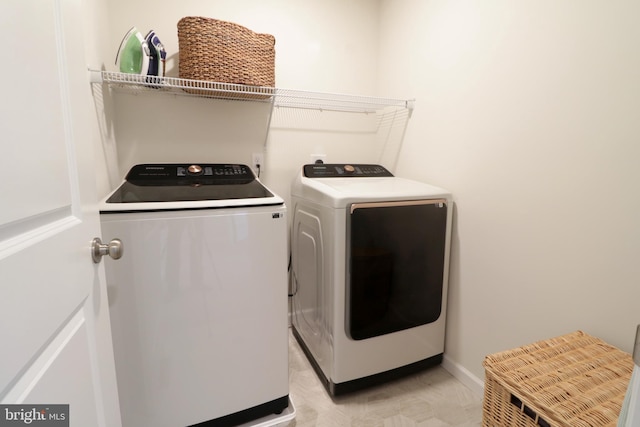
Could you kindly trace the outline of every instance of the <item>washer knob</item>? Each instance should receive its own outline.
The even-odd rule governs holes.
[[[354,166],[350,165],[345,165],[344,168],[345,172],[350,173],[356,172]]]
[[[188,172],[193,175],[198,175],[202,173],[203,171],[202,167],[198,165],[192,165],[188,167]]]

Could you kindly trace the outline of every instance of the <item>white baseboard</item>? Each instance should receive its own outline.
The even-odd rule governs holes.
[[[468,370],[461,365],[453,361],[445,354],[442,363],[443,368],[448,371],[451,375],[465,385],[473,392],[479,396],[482,397],[484,393],[484,381],[483,381],[474,375]]]

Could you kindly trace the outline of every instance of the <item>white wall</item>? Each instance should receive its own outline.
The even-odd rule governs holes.
[[[584,0],[544,1],[383,0],[382,9],[380,67],[381,87],[400,96],[415,96],[417,100],[399,165],[400,174],[447,188],[455,195],[455,219],[446,350],[447,359],[483,379],[482,359],[488,354],[580,329],[630,352],[636,326],[640,321],[640,68],[640,2],[629,0]]]
[[[639,27],[635,22],[640,6],[636,0],[594,0],[536,1],[388,0],[326,1],[190,0],[164,3],[159,8],[149,1],[110,0],[107,4],[111,52],[104,53],[106,69],[115,69],[111,62],[123,34],[134,24],[143,31],[155,27],[171,53],[177,51],[176,22],[184,15],[202,15],[229,20],[276,36],[276,83],[278,87],[320,91],[417,98],[397,173],[447,188],[455,195],[455,216],[446,353],[448,361],[482,379],[482,359],[488,354],[580,328],[629,351],[640,316],[637,303],[640,299],[640,216],[635,213],[640,206],[640,168],[634,167],[640,157],[640,82]],[[225,108],[191,99],[133,100],[107,94],[107,102],[118,107],[104,126],[105,169],[110,170],[114,155],[120,163],[170,160],[210,154],[212,161],[221,153],[220,128],[206,126],[209,117],[224,118]],[[286,192],[290,181],[289,171],[299,167],[285,150],[277,149],[268,167],[279,172],[269,184],[278,192]],[[136,113],[147,104],[159,110],[161,126],[154,130],[154,145],[144,138]],[[224,156],[245,158],[247,152],[224,151]],[[246,127],[261,126],[259,113]],[[190,132],[187,139],[178,142],[180,132]],[[125,173],[129,165],[120,165],[119,173]]]
[[[82,2],[83,16],[83,22],[78,24],[83,28],[77,28],[78,34],[82,31],[86,57],[87,71],[104,69],[106,58],[111,58],[112,54],[109,39],[108,0],[86,0]],[[111,189],[107,159],[107,154],[115,144],[112,137],[102,130],[106,128],[101,97],[96,95],[96,86],[92,85],[91,90],[94,95],[95,113],[95,122],[91,124],[93,128],[93,138],[91,142],[94,147],[95,158],[94,164],[96,168],[96,181],[99,195],[103,195]]]
[[[326,91],[371,90],[377,76],[370,71],[375,69],[377,41],[377,5],[368,0],[359,0],[344,2],[337,0],[312,0],[303,2],[287,0],[186,0],[163,3],[159,8],[157,3],[149,0],[109,0],[110,20],[110,34],[114,57],[122,37],[133,24],[143,33],[152,28],[156,30],[172,58],[178,53],[177,23],[183,16],[203,16],[233,22],[247,27],[254,31],[272,34],[276,39],[276,82],[278,86],[296,89]],[[177,76],[177,62],[169,65],[168,75]]]
[[[289,0],[187,0],[159,3],[147,0],[108,0],[108,35],[112,49],[105,53],[105,69],[115,71],[114,58],[122,36],[134,25],[144,34],[151,28],[155,29],[169,53],[167,76],[178,77],[178,50],[177,23],[183,16],[204,16],[234,22],[256,31],[274,35],[276,39],[276,84],[278,88],[371,95],[375,94],[377,75],[378,2],[355,0],[344,3],[340,0],[317,0],[301,2]],[[250,163],[252,152],[262,150],[265,141],[268,110],[259,105],[192,98],[182,98],[114,93],[104,88],[99,95],[106,107],[106,119],[103,128],[103,148],[105,168],[110,171],[110,182],[103,186],[104,194],[118,183],[132,164],[144,162],[235,162]],[[273,153],[267,153],[267,163],[263,180],[277,193],[287,193],[293,175],[314,151],[315,146],[309,146],[303,161],[297,159],[293,162],[286,149],[271,137],[269,145],[274,147]]]

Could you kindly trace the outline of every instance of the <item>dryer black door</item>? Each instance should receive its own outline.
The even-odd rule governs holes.
[[[355,341],[390,333],[434,322],[440,317],[443,301],[443,287],[446,241],[447,204],[445,199],[412,201],[363,203],[352,204],[347,219],[347,250],[348,262],[346,298],[346,334]]]

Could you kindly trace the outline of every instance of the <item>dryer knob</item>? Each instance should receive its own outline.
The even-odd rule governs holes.
[[[355,172],[355,170],[354,166],[350,165],[346,165],[345,164],[344,169],[346,173],[351,173]]]
[[[203,170],[201,166],[197,165],[192,165],[188,167],[188,172],[193,175],[197,175],[202,174]]]

